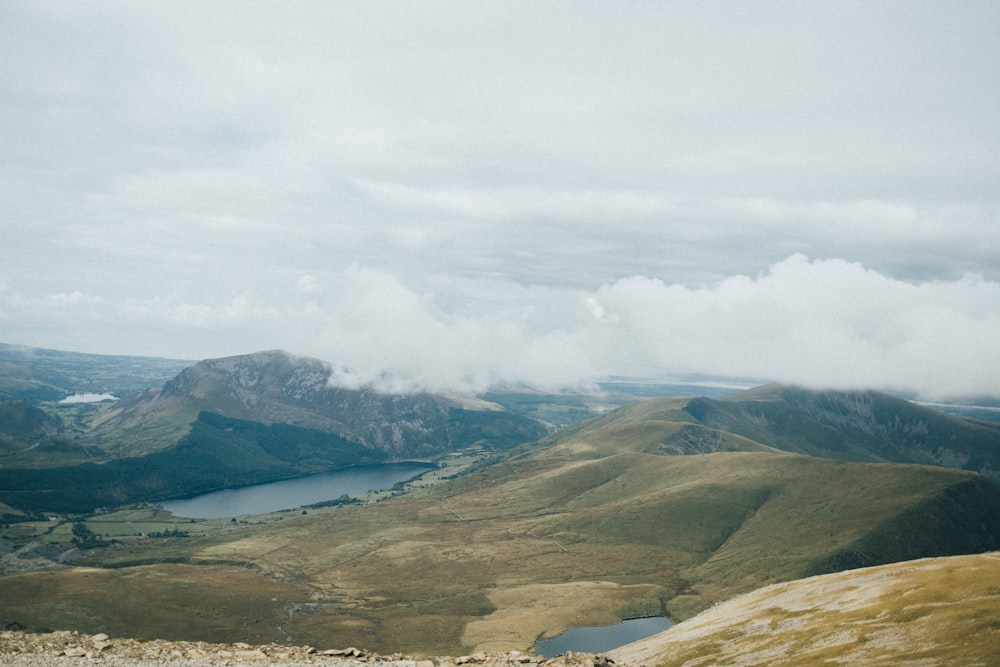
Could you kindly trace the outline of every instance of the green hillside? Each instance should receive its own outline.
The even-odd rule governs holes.
[[[266,482],[342,467],[384,461],[386,455],[335,435],[282,424],[267,425],[228,418],[210,413],[200,413],[186,436],[175,446],[146,456],[116,459],[100,464],[93,463],[34,469],[0,469],[0,501],[10,506],[35,511],[84,514],[101,507],[112,507],[139,502],[151,502],[226,488]]]
[[[138,596],[171,595],[175,606],[158,609],[159,637],[240,641],[250,633],[267,641],[294,641],[322,647],[357,645],[384,653],[397,651],[457,655],[475,650],[524,649],[571,626],[611,623],[630,615],[665,614],[679,621],[733,596],[765,585],[858,565],[1000,548],[1000,489],[975,473],[929,466],[847,462],[777,452],[734,452],[673,456],[638,451],[647,445],[599,448],[592,443],[573,441],[528,447],[508,459],[377,504],[310,510],[308,516],[280,515],[240,529],[222,530],[209,522],[191,522],[196,538],[126,542],[93,551],[82,564],[113,569],[88,571],[115,595],[95,586],[87,597],[71,571],[5,576],[3,584],[13,595],[0,605],[0,616],[31,623],[148,637],[149,623],[130,620]],[[177,598],[171,567],[154,564],[165,561],[195,566],[198,572],[213,572],[219,585],[247,567],[261,575],[260,600],[244,585],[243,595],[260,618],[287,619],[288,597],[273,601],[265,581],[278,580],[301,588],[302,598],[323,611],[298,615],[278,633],[235,616],[210,627],[193,628],[184,620],[214,608],[212,598],[194,594]]]
[[[720,399],[662,398],[632,403],[547,435],[544,425],[487,401],[462,401],[432,394],[396,395],[331,387],[323,363],[270,352],[198,363],[153,391],[143,392],[88,417],[79,440],[42,439],[36,448],[89,445],[102,462],[29,468],[0,467],[0,502],[14,508],[72,513],[187,494],[415,454],[431,457],[465,447],[492,454],[460,476],[431,475],[405,492],[373,502],[276,513],[242,523],[179,520],[147,507],[38,523],[9,513],[7,533],[18,547],[36,540],[69,548],[73,536],[112,535],[112,542],[93,538],[67,569],[55,569],[51,549],[27,566],[15,554],[4,555],[0,618],[40,626],[152,638],[290,642],[326,647],[359,646],[385,653],[458,654],[521,648],[573,626],[607,624],[629,616],[666,615],[677,621],[760,586],[856,567],[1000,549],[1000,487],[983,475],[996,472],[999,426],[956,417],[873,392],[813,392],[775,385]],[[48,428],[37,412],[10,411],[10,424],[38,435]],[[254,612],[219,614],[219,594],[238,586],[240,606]],[[142,615],[149,599],[170,601]]]
[[[592,448],[596,453],[611,446],[625,446],[633,450],[675,455],[721,451],[783,451],[846,461],[918,463],[972,470],[992,479],[1000,481],[1000,424],[950,415],[878,392],[815,391],[779,385],[769,385],[717,400],[701,397],[651,399],[617,408],[599,418],[575,424],[551,436],[546,442],[571,444],[578,449]]]

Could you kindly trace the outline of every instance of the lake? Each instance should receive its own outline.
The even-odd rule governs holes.
[[[644,618],[627,619],[616,625],[606,626],[590,626],[573,628],[551,639],[537,642],[534,647],[537,654],[547,658],[551,658],[569,651],[591,653],[603,653],[661,632],[671,627],[672,623],[665,617],[648,617]]]
[[[396,483],[409,480],[433,468],[430,464],[411,462],[359,466],[297,478],[233,489],[221,490],[190,498],[170,500],[160,503],[166,510],[179,517],[204,519],[233,517],[250,514],[261,514],[298,507],[339,498],[345,494],[355,496],[370,491],[391,489]]]

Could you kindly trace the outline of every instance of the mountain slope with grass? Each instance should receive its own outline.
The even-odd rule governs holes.
[[[977,472],[923,463],[945,448],[989,471],[992,430],[981,422],[950,417],[878,394],[810,392],[771,386],[722,400],[665,397],[631,404],[525,444],[545,428],[491,406],[430,395],[387,397],[329,387],[326,365],[273,352],[198,363],[161,387],[100,410],[90,443],[105,443],[102,462],[40,470],[0,467],[0,501],[40,507],[80,501],[109,508],[137,497],[147,499],[313,471],[363,457],[389,457],[479,443],[492,452],[457,476],[433,473],[388,498],[256,517],[247,522],[182,520],[150,507],[106,511],[65,521],[18,521],[4,529],[12,544],[0,599],[0,616],[28,627],[45,626],[136,637],[216,641],[269,641],[437,655],[527,648],[574,626],[607,624],[632,616],[667,615],[677,622],[759,587],[849,569],[929,557],[979,553],[1000,549],[1000,487]],[[219,594],[239,586],[241,613],[219,613]],[[168,601],[149,614],[136,614],[152,598]],[[441,440],[409,450],[420,434]],[[81,552],[79,536],[95,536]],[[27,410],[18,420],[36,425]]]
[[[722,451],[783,451],[846,461],[917,463],[971,470],[1000,481],[1000,423],[982,421],[949,414],[874,391],[818,391],[780,385],[768,385],[716,400],[703,397],[655,398],[618,408],[597,419],[578,423],[551,436],[551,442],[574,442],[576,446],[607,447],[609,443],[625,442],[631,447],[662,454],[686,454]]]
[[[983,552],[1000,548],[1000,488],[973,472],[910,464],[845,462],[774,451],[727,451],[679,456],[640,451],[648,445],[639,437],[632,446],[575,440],[527,446],[460,477],[412,487],[408,493],[373,504],[311,509],[307,516],[280,513],[243,526],[194,521],[182,524],[188,537],[166,540],[132,539],[91,551],[70,570],[6,575],[2,585],[12,594],[0,603],[0,615],[28,626],[70,627],[119,635],[149,636],[151,620],[136,621],[130,611],[138,600],[160,595],[173,601],[157,610],[157,636],[170,639],[290,641],[323,647],[360,646],[383,653],[403,652],[441,655],[528,648],[536,641],[575,626],[609,624],[626,617],[664,614],[679,622],[732,597],[767,585],[857,566],[925,557]],[[218,619],[210,626],[191,627],[191,615],[214,613],[213,596],[177,587],[178,578],[209,578],[223,588],[236,575],[256,622],[241,615]],[[115,519],[102,515],[86,522],[94,533],[107,534]],[[282,582],[289,587],[279,596],[265,582]],[[260,593],[254,593],[253,577],[260,577]],[[289,620],[289,608],[306,610]]]
[[[161,387],[139,392],[110,404],[90,408],[85,420],[77,418],[70,430],[62,428],[59,418],[23,401],[0,404],[0,503],[26,511],[87,513],[101,507],[157,500],[394,459],[428,458],[471,447],[497,451],[537,439],[549,431],[543,424],[485,401],[461,400],[431,393],[387,394],[370,389],[348,389],[331,385],[332,367],[318,360],[272,351],[199,362],[176,375]]]
[[[108,452],[146,453],[172,444],[169,438],[182,435],[200,412],[209,412],[232,418],[270,424],[282,423],[325,433],[335,434],[391,457],[429,456],[480,442],[489,447],[506,447],[539,438],[547,432],[539,422],[510,413],[497,405],[480,401],[473,410],[467,404],[435,393],[394,394],[380,392],[370,388],[348,389],[331,383],[333,368],[320,360],[290,355],[279,350],[201,361],[186,369],[158,389],[148,390],[117,403],[95,427],[93,437]]]
[[[641,664],[650,667],[711,667],[729,665],[772,667],[840,664],[863,665],[995,665],[1000,659],[1000,623],[996,614],[1000,606],[1000,554],[994,553],[917,560],[820,576],[769,586],[727,601],[660,634],[612,651],[609,655],[619,664]]]

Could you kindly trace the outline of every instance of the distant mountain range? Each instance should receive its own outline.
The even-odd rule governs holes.
[[[161,385],[186,367],[193,365],[194,361],[146,357],[90,354],[0,343],[0,400],[25,400],[33,403],[58,401],[74,394],[109,394],[120,397]]]
[[[173,368],[165,360],[112,357],[102,366],[93,356],[5,347],[0,387],[20,387],[20,398],[0,402],[0,500],[14,507],[54,510],[79,510],[142,500],[154,500],[384,460],[426,458],[474,446],[499,451],[544,437],[551,428],[533,417],[543,404],[551,415],[559,397],[518,394],[491,394],[488,400],[428,393],[384,394],[368,388],[350,389],[331,384],[332,366],[319,360],[272,351],[201,361],[185,367],[158,386],[141,389],[111,403],[63,405],[29,400],[24,396],[61,396],[58,386],[117,392]],[[667,454],[778,450],[840,460],[921,463],[973,470],[996,481],[1000,475],[1000,424],[952,416],[877,392],[813,391],[773,384],[717,399],[702,397],[646,399],[565,427],[552,436],[552,443],[585,434],[605,448],[623,438],[645,440],[648,451]],[[576,396],[565,396],[565,405],[581,418],[594,411]],[[102,367],[102,383],[86,375]]]
[[[680,621],[724,600],[771,583],[918,558],[1000,550],[1000,424],[950,415],[878,392],[821,391],[772,384],[723,397],[659,397],[613,407],[620,398],[497,393],[478,398],[423,394],[395,395],[330,385],[331,368],[322,361],[271,351],[192,363],[158,384],[111,402],[69,405],[14,396],[0,404],[0,513],[12,527],[10,535],[50,535],[58,522],[27,521],[43,512],[88,514],[96,507],[109,508],[370,462],[442,456],[471,448],[492,456],[457,477],[441,479],[378,504],[320,508],[232,529],[209,523],[168,524],[198,532],[198,538],[128,539],[80,555],[102,585],[79,588],[71,570],[5,575],[0,615],[23,623],[179,639],[334,642],[387,652],[451,653],[521,647],[575,625],[605,624],[629,616],[663,614]],[[81,535],[140,522],[142,509],[75,519]],[[255,608],[253,625],[241,615],[217,615],[218,599],[206,590],[240,590],[240,605]],[[174,601],[151,616],[136,613],[136,601],[164,595]],[[304,590],[324,612],[288,617]],[[540,415],[582,417],[555,430]],[[191,616],[215,618],[212,625],[191,627]]]
[[[775,450],[845,461],[916,463],[972,470],[1000,482],[1000,424],[951,415],[875,391],[818,391],[780,385],[767,385],[715,400],[702,397],[655,398],[618,408],[599,418],[573,425],[550,437],[554,442],[581,437],[608,445],[623,439],[643,443],[647,451],[665,454],[702,454],[720,451],[758,451]]]

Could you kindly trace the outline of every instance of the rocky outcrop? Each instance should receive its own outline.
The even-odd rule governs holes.
[[[4,574],[64,568],[66,560],[77,552],[73,550],[67,552],[52,544],[33,541],[20,547],[16,547],[7,540],[0,539],[0,573]]]
[[[185,641],[145,641],[127,638],[112,638],[104,633],[89,635],[66,631],[34,633],[26,632],[15,623],[7,622],[7,628],[0,632],[0,664],[27,667],[74,664],[144,667],[148,665],[168,665],[198,667],[214,665],[277,664],[289,666],[304,665],[327,665],[331,667],[359,667],[363,665],[379,665],[386,667],[607,667],[615,663],[605,656],[580,653],[569,653],[549,659],[523,652],[482,653],[455,657],[422,657],[397,654],[384,656],[356,648],[322,650],[311,646],[227,644]]]

